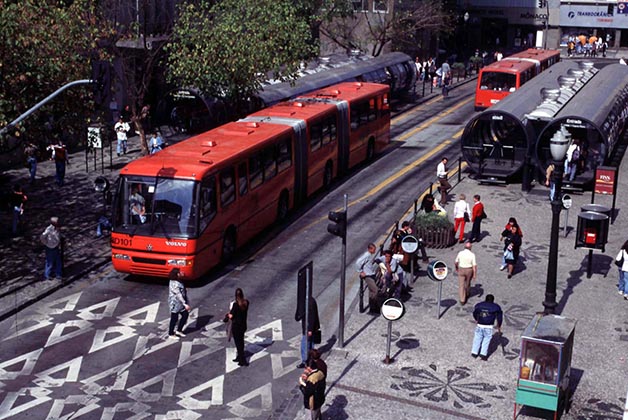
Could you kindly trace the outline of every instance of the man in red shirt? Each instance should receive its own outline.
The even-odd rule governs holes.
[[[481,222],[486,216],[483,204],[480,200],[480,195],[476,194],[473,198],[474,202],[474,206],[473,204],[471,219],[473,223],[470,241],[475,242],[479,241],[481,237]]]

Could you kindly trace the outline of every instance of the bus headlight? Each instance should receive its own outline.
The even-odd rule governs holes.
[[[187,261],[184,259],[169,259],[168,261],[167,259],[167,264],[173,266],[181,266],[192,265],[192,260],[188,261]]]
[[[123,254],[113,254],[113,258],[115,259],[122,260],[130,261],[131,259],[129,255]]]

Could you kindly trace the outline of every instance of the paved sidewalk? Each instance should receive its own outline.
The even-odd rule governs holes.
[[[327,398],[323,411],[325,419],[359,418],[364,419],[394,418],[431,419],[512,419],[521,333],[535,313],[543,310],[551,217],[547,188],[537,185],[531,193],[522,193],[520,184],[501,186],[480,185],[465,174],[462,182],[454,187],[453,193],[464,191],[469,200],[476,193],[481,195],[489,218],[482,223],[483,239],[472,246],[478,260],[478,280],[472,283],[472,297],[465,307],[457,302],[457,276],[452,272],[443,283],[441,318],[437,318],[437,284],[427,278],[425,271],[420,272],[411,297],[405,302],[406,312],[403,318],[392,325],[392,365],[384,364],[388,322],[381,317],[358,313],[356,294],[347,297],[349,302],[353,301],[345,331],[346,347],[336,347],[325,357],[329,370]],[[593,277],[586,277],[588,251],[574,248],[576,224],[581,205],[590,203],[590,193],[573,195],[574,205],[569,213],[567,238],[560,232],[557,299],[559,314],[577,319],[572,365],[573,403],[567,419],[621,419],[624,413],[627,383],[625,372],[628,367],[628,302],[617,294],[617,270],[612,261],[626,238],[624,207],[628,207],[628,196],[622,193],[628,186],[628,165],[623,165],[619,175],[618,217],[611,227],[606,253],[594,252]],[[472,316],[473,306],[492,293],[504,312],[503,335],[492,339],[489,361],[471,358],[471,347],[475,326]],[[524,234],[520,264],[511,280],[499,269],[503,243],[497,239],[511,215],[517,218]],[[456,255],[464,245],[457,244],[452,248],[428,251],[431,260],[440,259],[452,267]],[[553,413],[524,407],[518,419],[553,418]],[[613,198],[597,196],[596,203],[611,206]],[[302,398],[297,394],[290,403],[302,409]],[[303,410],[296,418],[306,420],[308,414]],[[451,212],[453,200],[446,208]],[[563,210],[561,222],[563,227],[565,214]]]
[[[97,219],[103,214],[103,195],[94,191],[93,183],[98,176],[105,176],[112,185],[120,168],[140,155],[139,137],[134,137],[129,140],[130,151],[127,155],[116,157],[114,144],[113,171],[109,169],[109,147],[104,150],[104,172],[102,172],[100,150],[97,156],[97,167],[94,166],[93,154],[89,156],[87,172],[84,150],[70,154],[70,164],[66,167],[65,185],[59,188],[54,181],[55,166],[53,161],[39,162],[36,183],[29,185],[28,169],[22,168],[7,170],[0,174],[0,188],[10,192],[16,183],[22,185],[28,198],[25,208],[22,234],[16,238],[10,238],[11,213],[0,212],[0,257],[4,263],[4,268],[0,273],[0,321],[81,277],[94,268],[110,262],[110,249],[108,232],[102,238],[96,238]],[[66,238],[63,280],[44,281],[43,274],[45,257],[39,236],[48,225],[51,216],[59,216],[62,226],[62,231]]]

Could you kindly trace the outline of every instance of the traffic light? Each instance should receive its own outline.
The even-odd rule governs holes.
[[[347,226],[347,222],[346,211],[337,211],[339,212],[330,211],[328,215],[328,219],[335,223],[330,223],[327,228],[328,232],[336,236],[346,239]]]
[[[93,88],[94,100],[97,105],[107,105],[109,101],[111,92],[111,66],[109,62],[101,60],[92,60],[92,72]]]

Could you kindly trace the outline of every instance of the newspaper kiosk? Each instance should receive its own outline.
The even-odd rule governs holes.
[[[537,314],[531,321],[522,335],[519,372],[517,384],[514,417],[516,419],[518,405],[524,405],[554,411],[554,419],[556,420],[559,412],[564,408],[569,400],[571,359],[576,321],[562,316]]]

